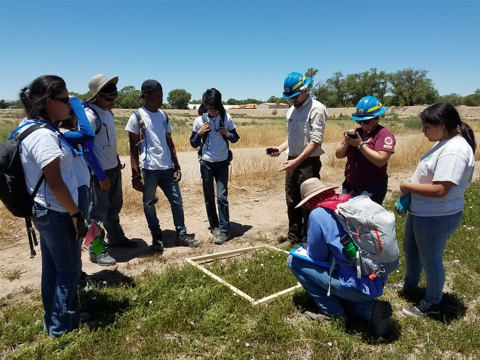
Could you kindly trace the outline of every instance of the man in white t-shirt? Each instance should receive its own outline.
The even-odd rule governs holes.
[[[176,234],[175,245],[180,246],[198,247],[201,243],[187,234],[184,219],[183,201],[178,183],[181,178],[181,172],[174,144],[171,136],[172,126],[167,113],[161,110],[163,99],[163,90],[161,84],[155,80],[145,80],[141,87],[141,93],[139,97],[144,99],[144,106],[133,112],[125,128],[129,132],[130,152],[132,171],[132,184],[133,188],[143,193],[143,203],[145,216],[152,236],[152,249],[162,254],[164,249],[162,232],[158,218],[156,214],[155,203],[159,200],[155,197],[157,185],[161,189],[170,203]]]
[[[95,175],[92,175],[92,191],[93,197],[90,210],[90,220],[102,221],[106,231],[109,247],[137,247],[137,242],[126,237],[120,223],[119,214],[123,205],[121,164],[117,153],[116,132],[112,110],[117,96],[117,87],[118,77],[109,78],[101,73],[92,78],[89,83],[89,89],[92,96],[85,104],[85,112],[90,123],[95,132],[94,147],[94,152],[105,175],[102,180]],[[99,255],[90,252],[90,260],[101,265],[113,265],[116,261],[105,252]]]

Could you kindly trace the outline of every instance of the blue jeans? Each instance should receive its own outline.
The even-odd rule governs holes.
[[[209,223],[211,229],[218,228],[223,233],[229,233],[230,229],[229,216],[228,189],[228,169],[229,169],[227,161],[215,162],[202,161],[200,166],[206,210]],[[214,180],[216,183],[217,200],[218,210],[218,217],[215,205],[215,197]]]
[[[302,285],[307,293],[313,298],[320,312],[328,316],[339,316],[345,313],[352,317],[362,319],[370,322],[374,301],[371,297],[363,293],[358,289],[341,285],[337,271],[333,271],[331,279],[329,273],[330,269],[289,255],[287,262],[293,274]],[[329,283],[331,281],[330,296],[327,295]]]
[[[404,240],[403,244],[406,262],[405,285],[417,287],[421,276],[422,270],[425,269],[426,281],[427,284],[425,300],[432,304],[437,304],[441,302],[445,276],[445,271],[443,263],[443,254],[448,239],[458,226],[463,218],[463,211],[453,215],[434,217],[421,217],[408,214],[406,223]]]
[[[160,224],[156,214],[156,210],[155,205],[147,205],[147,203],[155,197],[157,186],[160,187],[170,204],[174,224],[177,234],[181,236],[186,234],[186,229],[184,221],[184,214],[182,197],[178,183],[173,183],[173,169],[161,170],[151,170],[143,169],[144,186],[143,199],[144,213],[150,230],[152,235],[157,234],[161,232]]]
[[[98,179],[96,176],[92,176],[92,203],[90,207],[90,220],[94,220],[102,222],[106,231],[108,242],[111,244],[121,241],[125,236],[124,232],[120,224],[119,214],[123,206],[122,183],[121,168],[117,168],[113,170],[107,171],[106,174],[111,183],[110,189],[102,190],[99,185]]]
[[[387,193],[388,187],[388,181],[380,183],[372,184],[364,186],[353,186],[345,181],[342,185],[342,193],[347,195],[350,191],[354,191],[358,195],[366,195],[371,194],[371,200],[381,205],[382,205],[384,199]]]
[[[40,245],[42,257],[41,293],[45,313],[44,314],[45,327],[50,336],[59,336],[78,327],[79,321],[79,303],[77,289],[81,271],[81,242],[76,242],[76,233],[71,216],[67,213],[62,213],[47,209],[35,203],[35,214],[33,218],[33,222],[40,235]]]

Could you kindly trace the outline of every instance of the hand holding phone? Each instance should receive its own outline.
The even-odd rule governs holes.
[[[266,154],[269,155],[276,153],[280,152],[279,151],[277,148],[274,148],[270,147],[266,149]]]
[[[353,139],[357,139],[357,135],[356,132],[352,132],[348,131],[350,132],[346,132],[346,134],[349,138]]]

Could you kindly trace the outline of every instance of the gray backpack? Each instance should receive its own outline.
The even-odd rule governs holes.
[[[357,270],[357,277],[368,276],[372,279],[378,276],[385,276],[398,268],[400,264],[399,257],[399,253],[396,236],[395,219],[393,212],[387,210],[382,206],[372,201],[368,195],[362,195],[352,198],[344,203],[339,204],[335,213],[340,222],[355,244],[357,248],[356,259],[353,260]]]

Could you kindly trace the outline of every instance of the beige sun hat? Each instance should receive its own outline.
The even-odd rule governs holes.
[[[89,90],[92,95],[93,96],[86,101],[92,101],[101,90],[105,87],[112,83],[116,85],[117,85],[118,81],[118,76],[117,76],[110,78],[103,74],[98,74],[91,79],[88,84]]]
[[[295,208],[302,206],[306,202],[316,195],[328,190],[338,188],[338,186],[327,186],[322,183],[318,178],[311,178],[304,181],[301,185],[300,189],[302,200]]]

